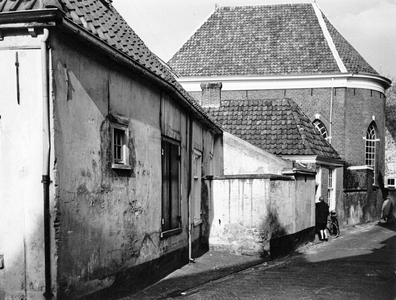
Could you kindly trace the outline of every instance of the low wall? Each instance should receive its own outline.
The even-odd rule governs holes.
[[[287,242],[287,248],[271,249],[271,240],[276,241],[276,245],[282,244],[282,239],[303,231],[314,231],[315,221],[315,202],[314,198],[315,180],[313,175],[299,175],[291,176],[269,175],[236,175],[213,178],[212,186],[212,210],[213,214],[210,225],[209,242],[211,249],[228,251],[238,254],[251,255],[263,257],[278,256],[274,251],[282,250],[282,253],[291,251],[296,245],[301,242],[301,238],[296,235],[297,239],[292,243]],[[300,236],[313,239],[314,234],[305,234]]]
[[[345,170],[344,171],[344,201],[343,210],[344,218],[340,222],[346,226],[364,223],[379,220],[383,198],[382,192],[380,188],[373,184],[373,170],[364,166],[360,167],[351,167]]]

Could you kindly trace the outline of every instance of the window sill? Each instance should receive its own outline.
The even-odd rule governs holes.
[[[113,169],[128,170],[132,170],[132,167],[129,165],[120,164],[112,163],[112,164],[111,168]]]
[[[198,226],[198,225],[202,224],[203,220],[202,222],[202,219],[196,219],[198,220],[194,220],[194,226]]]
[[[166,237],[178,234],[182,232],[182,228],[175,228],[177,229],[172,229],[167,231],[161,232],[160,237],[162,238],[166,238]]]

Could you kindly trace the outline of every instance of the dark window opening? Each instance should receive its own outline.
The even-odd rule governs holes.
[[[178,142],[163,139],[162,144],[162,231],[167,231],[180,228],[181,227],[180,206],[180,148]]]

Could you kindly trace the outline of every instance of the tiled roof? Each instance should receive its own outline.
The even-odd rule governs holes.
[[[205,108],[208,113],[217,122],[222,125],[224,130],[264,150],[277,155],[318,155],[325,158],[338,159],[340,158],[335,149],[322,137],[296,103],[290,99],[278,99],[274,100],[232,100],[222,101],[220,107],[211,107]]]
[[[175,77],[167,66],[158,59],[156,55],[151,52],[144,43],[112,5],[110,0],[0,0],[0,23],[2,13],[39,10],[53,8],[58,8],[64,12],[67,19],[101,40],[115,49],[125,54],[133,61],[148,71],[171,85],[197,110],[206,118],[206,114],[199,104],[191,97],[177,81]]]
[[[219,7],[168,62],[179,76],[256,76],[340,73],[340,68],[330,47],[315,11],[316,4],[306,3],[299,4],[285,4],[250,6]],[[377,75],[377,73],[339,33],[322,13],[324,21],[348,72],[366,72]]]

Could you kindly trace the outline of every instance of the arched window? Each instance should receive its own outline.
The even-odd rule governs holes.
[[[323,123],[323,122],[318,119],[317,119],[313,121],[313,124],[317,130],[321,133],[322,137],[326,138],[326,139],[328,138],[328,134],[327,129]]]
[[[365,151],[365,164],[370,167],[373,168],[373,174],[374,178],[373,180],[375,183],[376,171],[376,133],[375,124],[373,121],[369,126],[366,132]]]

